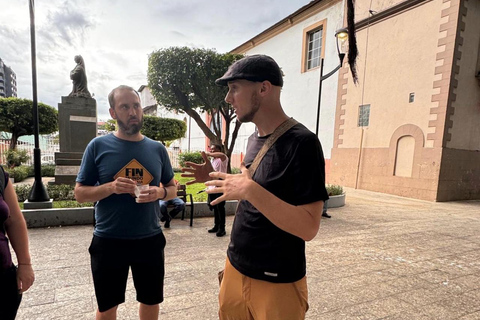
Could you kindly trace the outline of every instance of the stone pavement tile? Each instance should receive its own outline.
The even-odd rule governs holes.
[[[189,294],[189,297],[193,303],[197,306],[207,304],[214,304],[216,311],[219,308],[218,297],[219,290],[217,285],[217,289],[212,289],[206,290],[202,292],[195,292],[191,294]]]
[[[91,320],[95,319],[96,311],[92,311],[92,312],[74,314],[66,316],[62,315],[54,316],[50,318],[46,318],[48,319],[55,320]],[[138,320],[138,317],[134,319]],[[41,319],[37,319],[35,320],[39,320]]]
[[[76,300],[72,300],[53,303],[41,305],[37,305],[29,307],[20,306],[17,316],[16,320],[29,320],[52,319],[55,317],[59,317],[63,319],[74,319],[73,316],[75,314],[93,312],[95,309],[92,303],[91,299],[78,299]]]
[[[444,285],[448,284],[448,282],[450,278],[450,274],[446,272],[436,269],[438,270],[432,270],[417,274],[418,277],[424,280],[434,284],[444,284]]]
[[[367,273],[354,275],[349,277],[337,278],[332,281],[328,280],[320,282],[319,283],[317,278],[311,281],[316,285],[310,285],[310,287],[318,288],[323,291],[332,292],[334,291],[339,292],[351,291],[358,288],[383,282],[387,281],[392,279],[392,276],[381,271],[374,271]]]
[[[447,290],[441,287],[436,286],[438,287],[420,288],[400,293],[396,297],[396,298],[406,302],[420,309],[424,306],[438,302],[445,299],[449,297],[450,295]]]
[[[480,311],[476,312],[473,313],[469,314],[468,314],[458,319],[460,320],[479,320],[480,318]]]
[[[392,278],[388,281],[385,283],[391,286],[395,287],[401,291],[408,291],[412,290],[416,288],[425,288],[425,289],[434,287],[434,285],[422,279],[416,275],[412,275],[408,276],[404,276],[395,278]]]
[[[343,308],[349,307],[354,305],[355,303],[351,295],[347,295],[347,293],[338,293],[340,292],[333,293],[329,293],[321,296],[311,293],[309,287],[309,313],[312,314],[318,315],[318,319],[321,319],[323,314],[339,310]]]
[[[82,285],[59,288],[55,289],[55,301],[57,302],[71,300],[81,299],[86,298],[90,298],[94,296],[94,288],[93,284],[86,284]]]
[[[475,298],[478,301],[480,301],[480,289],[474,289],[476,290],[466,292],[465,295]]]
[[[361,304],[367,312],[375,316],[379,319],[381,319],[405,312],[414,313],[418,313],[418,310],[411,305],[395,297],[392,296],[381,299],[376,299],[368,303]]]
[[[462,316],[466,314],[474,313],[475,312],[480,311],[480,301],[474,297],[469,295],[463,294],[464,295],[451,296],[447,299],[438,302],[438,304],[451,309],[460,311]]]
[[[310,310],[306,313],[306,319],[311,320],[320,320],[318,319],[325,320],[375,320],[379,318],[367,312],[366,308],[362,307],[358,305],[354,305],[339,309],[329,312],[318,314]]]
[[[468,275],[455,278],[449,281],[445,286],[451,294],[461,294],[480,289],[480,275],[475,275],[471,274],[473,275]]]
[[[388,285],[384,283],[377,283],[371,285],[360,288],[347,293],[345,294],[351,295],[351,299],[357,304],[383,299],[396,294],[400,292],[398,288]]]
[[[480,272],[480,270],[472,266],[468,265],[464,265],[457,256],[448,256],[443,258],[437,259],[434,260],[434,263],[438,265],[438,270],[443,271],[449,273],[452,279],[465,276],[474,274]]]
[[[434,318],[433,318],[423,313],[422,311],[415,308],[409,308],[393,315],[382,318],[382,320],[439,320]]]
[[[205,285],[206,286],[204,282],[200,280],[190,280],[186,281],[178,281],[167,284],[164,285],[164,295],[168,297],[189,293],[206,290],[205,289]]]
[[[218,320],[218,305],[210,303],[205,303],[195,307],[184,309],[166,313],[161,312],[159,319],[164,320],[171,320],[188,319],[214,320]]]
[[[71,286],[81,285],[86,284],[93,283],[91,272],[86,266],[81,266],[79,267],[63,268],[44,270],[35,271],[36,279],[40,282],[48,282],[52,288],[61,288]]]
[[[395,276],[407,276],[414,275],[430,271],[432,270],[436,270],[438,266],[434,263],[430,261],[418,261],[413,263],[403,262],[395,262],[391,264],[391,268],[386,269],[386,273],[387,272]]]
[[[34,290],[34,286],[26,292],[24,294],[23,292],[21,306],[24,307],[30,307],[34,306],[43,305],[53,304],[55,301],[55,290],[50,288],[50,290]]]
[[[163,302],[160,307],[162,311],[166,313],[174,311],[181,310],[193,307],[195,306],[195,303],[190,299],[190,295],[188,294],[181,294],[183,295],[178,295],[170,297],[165,297]]]
[[[429,304],[422,307],[422,311],[433,319],[450,320],[458,319],[461,317],[466,315],[466,313],[461,310],[457,309],[453,309],[447,306],[445,306],[440,303],[436,303],[432,304]]]

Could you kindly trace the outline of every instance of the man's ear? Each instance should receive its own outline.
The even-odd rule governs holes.
[[[109,108],[109,112],[111,117],[116,120],[116,116],[115,111],[111,108]]]
[[[260,92],[263,95],[267,94],[271,91],[272,87],[272,84],[268,81],[264,81],[261,83]]]

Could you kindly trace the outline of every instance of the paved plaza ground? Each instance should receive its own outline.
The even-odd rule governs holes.
[[[322,219],[320,230],[316,238],[307,244],[307,255],[310,310],[306,319],[460,319],[465,320],[480,319],[480,201],[435,203],[358,190],[347,189],[347,205],[341,208],[329,209],[332,219]],[[34,286],[25,294],[17,319],[21,320],[52,319],[94,319],[96,305],[87,251],[92,235],[92,226],[29,229],[32,258],[37,277]],[[171,320],[193,319],[198,320],[217,319],[217,304],[218,282],[215,275],[223,266],[229,237],[218,238],[205,231],[213,223],[213,217],[194,220],[194,227],[189,227],[187,221],[173,220],[171,229],[167,229],[165,300],[161,305],[160,319]],[[126,302],[119,307],[119,319],[138,319],[133,284],[129,278]],[[231,216],[227,218],[228,230],[234,220]]]

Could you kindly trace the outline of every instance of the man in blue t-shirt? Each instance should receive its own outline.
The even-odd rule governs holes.
[[[324,201],[329,198],[325,188],[324,156],[318,137],[298,122],[280,135],[274,131],[288,123],[295,123],[284,112],[280,102],[280,95],[283,84],[282,71],[272,58],[264,55],[253,55],[242,58],[229,67],[228,71],[216,83],[229,88],[225,101],[231,104],[240,122],[253,122],[258,130],[250,136],[241,174],[228,174],[214,171],[204,152],[204,164],[187,163],[191,168],[184,168],[182,176],[196,178],[190,183],[201,182],[217,188],[210,192],[223,193],[211,205],[227,200],[239,200],[231,234],[224,274],[219,293],[219,319],[254,319],[258,320],[279,319],[304,319],[308,306],[306,270],[305,242],[314,238],[318,232]],[[248,169],[263,146],[271,135],[279,137],[265,154],[252,177]]]
[[[93,239],[89,249],[91,257],[91,266],[98,308],[96,320],[116,319],[117,306],[125,301],[125,290],[130,267],[137,294],[137,299],[140,303],[139,312],[141,319],[158,319],[159,305],[163,300],[164,264],[164,248],[166,242],[158,221],[159,209],[158,200],[168,200],[177,196],[173,172],[167,152],[163,145],[143,136],[140,132],[143,122],[143,113],[139,95],[133,88],[121,85],[113,90],[108,97],[111,117],[117,121],[118,131],[108,135],[95,138],[87,145],[76,181],[75,196],[78,202],[96,202],[95,209],[96,222]]]

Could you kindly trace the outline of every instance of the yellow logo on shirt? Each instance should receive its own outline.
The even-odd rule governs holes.
[[[138,184],[148,184],[154,179],[151,173],[135,159],[133,159],[118,172],[114,177],[115,180],[119,177],[123,177],[128,178],[134,181]]]

